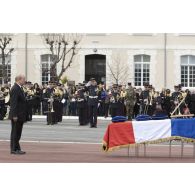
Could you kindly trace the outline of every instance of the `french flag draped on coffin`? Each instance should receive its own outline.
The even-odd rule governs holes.
[[[103,139],[103,151],[111,151],[118,148],[131,146],[139,144],[143,144],[158,143],[164,142],[175,139],[180,139],[186,142],[195,142],[195,118],[190,118],[186,119],[173,119],[159,120],[137,121],[120,122],[116,123],[110,123],[107,128],[106,132]]]

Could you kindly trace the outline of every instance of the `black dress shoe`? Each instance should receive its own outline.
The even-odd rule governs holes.
[[[26,154],[26,152],[19,150],[15,150],[17,151],[11,151],[11,154],[20,155]]]

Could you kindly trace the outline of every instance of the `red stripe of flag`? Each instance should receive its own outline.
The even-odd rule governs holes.
[[[107,150],[108,150],[113,147],[130,144],[134,144],[135,142],[134,133],[133,129],[132,122],[119,122],[117,123],[112,123],[108,125],[107,130],[104,136],[104,142],[108,143],[107,144]]]

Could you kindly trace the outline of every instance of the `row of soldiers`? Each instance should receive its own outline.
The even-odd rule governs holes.
[[[195,114],[195,94],[190,92],[189,90],[183,91],[181,85],[174,86],[174,91],[172,92],[168,89],[162,90],[161,92],[155,91],[154,87],[148,83],[144,83],[144,89],[139,88],[139,89],[134,88],[129,82],[127,86],[115,84],[107,90],[103,84],[98,85],[94,78],[91,78],[89,82],[80,83],[76,86],[70,86],[66,89],[62,84],[54,82],[49,82],[48,85],[43,85],[41,88],[36,82],[33,86],[32,82],[28,82],[24,85],[24,89],[27,105],[27,120],[32,120],[32,114],[43,114],[47,115],[47,123],[52,125],[62,121],[62,116],[64,113],[65,108],[69,107],[68,115],[78,115],[80,125],[85,125],[89,123],[91,127],[97,127],[97,116],[102,116],[107,117],[110,115],[113,117],[118,115],[123,116],[127,116],[129,120],[136,117],[139,114],[155,115],[158,112],[163,112],[170,116],[170,114],[179,103],[185,93],[185,101],[180,110],[176,111],[183,113],[187,110],[193,114]],[[0,119],[5,118],[7,108],[9,107],[9,94],[10,86],[5,86],[0,88]]]

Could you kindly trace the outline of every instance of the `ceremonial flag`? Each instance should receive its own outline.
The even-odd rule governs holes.
[[[106,132],[103,139],[103,149],[106,151],[137,144],[158,143],[167,141],[175,139],[181,139],[187,142],[195,142],[195,118],[191,118],[187,119],[173,119],[159,120],[137,121],[113,123],[109,124]]]

